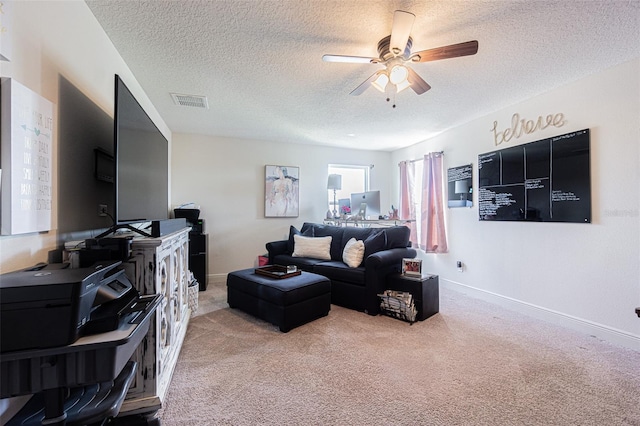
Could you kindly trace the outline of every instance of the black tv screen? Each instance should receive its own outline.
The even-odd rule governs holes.
[[[93,231],[112,227],[115,214],[115,160],[113,155],[114,145],[114,124],[112,116],[104,111],[64,76],[59,76],[59,99],[58,110],[59,114],[58,149],[58,231],[61,241],[79,239],[90,236]],[[106,207],[106,214],[100,214],[101,206]]]
[[[590,148],[590,129],[586,129],[479,155],[478,159],[479,179],[479,220],[561,222],[591,223]]]
[[[115,80],[115,114],[114,118],[116,177],[116,223],[121,224],[169,219],[168,200],[168,141],[158,129],[117,74]]]

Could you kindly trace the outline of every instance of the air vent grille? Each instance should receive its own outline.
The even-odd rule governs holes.
[[[188,107],[208,109],[209,108],[207,99],[205,96],[191,95],[171,93],[172,98],[175,104],[179,106],[184,106]]]

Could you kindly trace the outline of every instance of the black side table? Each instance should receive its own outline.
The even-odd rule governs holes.
[[[436,275],[425,275],[416,278],[403,276],[401,273],[392,274],[387,277],[387,289],[393,290],[410,292],[413,297],[417,310],[416,321],[422,321],[439,312],[439,277]]]

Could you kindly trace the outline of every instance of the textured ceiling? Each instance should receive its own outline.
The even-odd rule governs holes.
[[[464,1],[280,0],[152,1],[86,0],[90,8],[171,130],[175,132],[379,150],[391,150],[420,142],[446,130],[596,72],[640,56],[640,0],[608,1],[588,0],[542,1]],[[395,110],[383,95],[372,87],[359,96],[349,96],[350,92],[382,66],[370,64],[323,63],[323,53],[375,57],[379,40],[389,34],[395,9],[412,12],[416,17],[412,32],[413,52],[476,39],[480,45],[477,55],[411,65],[433,88],[419,96],[409,89],[397,95]],[[174,105],[170,93],[207,96],[209,110]]]

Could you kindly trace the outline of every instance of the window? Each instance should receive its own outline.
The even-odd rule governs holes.
[[[411,223],[411,242],[427,252],[436,253],[448,253],[446,230],[446,220],[443,209],[444,203],[444,176],[442,160],[442,152],[425,154],[423,161],[406,161],[400,162],[400,214],[401,218],[416,219],[415,223]]]
[[[342,176],[341,189],[336,191],[336,200],[345,199],[350,199],[352,193],[364,192],[369,190],[369,166],[349,165],[328,165],[328,175],[333,174],[337,174]],[[328,200],[329,210],[338,210],[338,205],[334,206],[334,190],[328,190]]]

